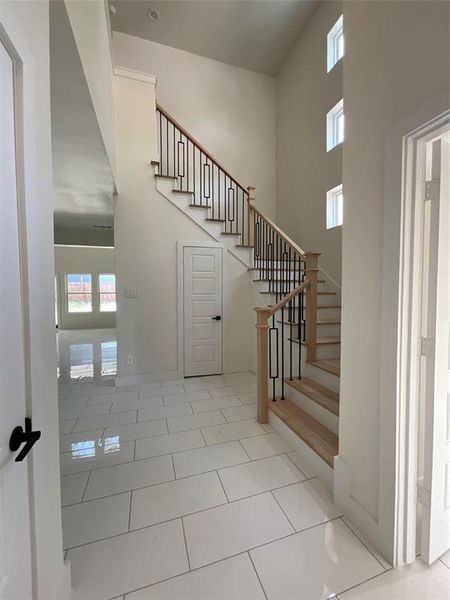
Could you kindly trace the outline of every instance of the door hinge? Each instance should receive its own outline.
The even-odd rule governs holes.
[[[417,502],[421,504],[423,506],[429,508],[431,507],[431,492],[421,485],[419,483],[417,486]]]
[[[433,358],[434,354],[434,338],[422,337],[420,339],[420,356],[422,356],[428,358]]]
[[[440,183],[440,179],[436,178],[433,178],[433,179],[425,181],[425,201],[429,201],[436,198],[438,194]]]

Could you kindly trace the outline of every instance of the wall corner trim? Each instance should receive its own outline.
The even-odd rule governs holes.
[[[138,81],[156,86],[157,84],[157,77],[146,73],[125,67],[114,65],[114,75],[131,79]]]

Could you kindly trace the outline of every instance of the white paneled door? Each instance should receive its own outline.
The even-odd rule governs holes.
[[[223,248],[207,247],[185,247],[183,259],[184,269],[184,376],[198,376],[222,373],[223,301]]]
[[[16,115],[15,63],[0,39],[0,237],[0,600],[26,600],[31,598],[31,553],[28,472],[27,458],[21,462],[15,462],[18,452],[10,452],[9,442],[12,431],[17,426],[25,426],[26,406],[25,357],[24,346],[24,298],[21,274],[22,260],[20,249],[20,214],[17,188],[16,127]]]
[[[429,224],[429,259],[427,288],[428,296],[426,316],[426,335],[428,339],[429,351],[426,358],[424,440],[424,473],[423,486],[425,490],[422,517],[421,555],[429,565],[450,547],[450,355],[449,351],[450,341],[450,147],[448,141],[441,139],[432,143],[431,171],[427,177],[430,181],[428,198],[430,215]]]

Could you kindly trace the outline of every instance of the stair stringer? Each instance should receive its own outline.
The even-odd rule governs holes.
[[[221,223],[211,222],[207,221],[208,211],[207,207],[203,208],[190,206],[190,200],[192,196],[189,192],[173,192],[175,179],[163,178],[159,179],[154,177],[156,190],[191,220],[195,223],[214,240],[224,245],[231,254],[245,266],[249,268],[252,262],[253,248],[247,248],[237,247],[229,237],[231,236],[222,235],[223,227]]]

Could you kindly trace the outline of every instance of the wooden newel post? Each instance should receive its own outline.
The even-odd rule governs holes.
[[[257,419],[259,423],[268,423],[268,334],[269,326],[268,321],[270,313],[270,309],[257,307],[255,310],[257,314],[257,321],[256,325],[257,331]]]
[[[248,195],[248,202],[247,225],[247,244],[250,246],[254,246],[254,214],[253,203],[255,199],[255,187],[250,186],[247,187]]]
[[[316,360],[317,356],[316,347],[317,349],[317,298],[318,276],[318,259],[321,253],[306,252],[305,255],[306,266],[305,264],[306,273],[306,277],[311,282],[307,289],[306,320],[306,333],[305,337],[307,344],[307,361],[312,362]]]

